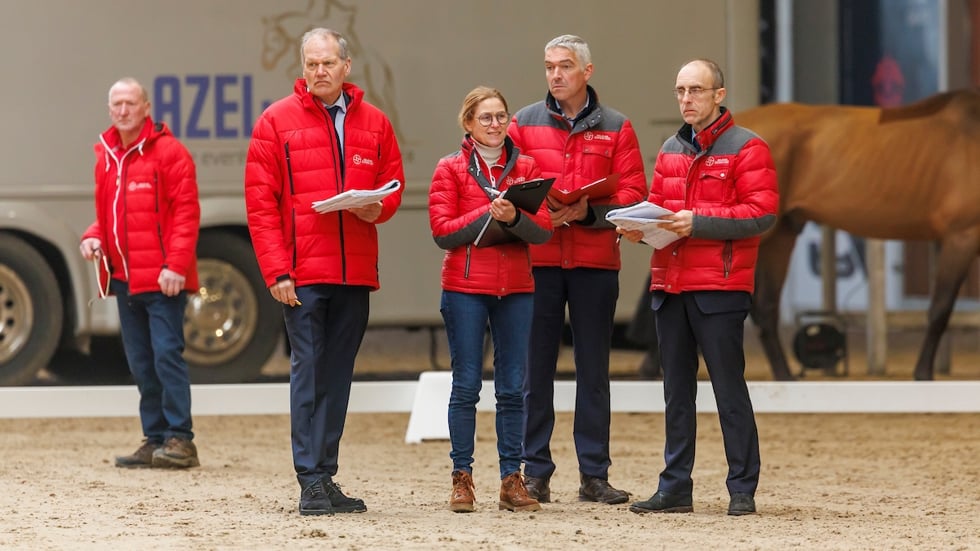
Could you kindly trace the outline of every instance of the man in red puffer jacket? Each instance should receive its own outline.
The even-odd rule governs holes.
[[[616,192],[604,197],[585,197],[567,206],[548,199],[554,232],[549,242],[531,247],[535,284],[534,311],[525,394],[525,436],[524,457],[528,491],[541,502],[550,502],[550,480],[556,468],[549,444],[554,427],[554,379],[564,326],[566,307],[573,336],[576,386],[576,407],[573,431],[580,477],[579,500],[616,504],[626,502],[629,493],[608,484],[610,415],[609,364],[615,310],[619,292],[620,250],[615,228],[604,219],[609,210],[643,201],[647,191],[642,157],[631,122],[624,115],[599,102],[596,93],[588,83],[594,69],[588,44],[578,36],[562,35],[545,45],[545,68],[549,92],[544,100],[518,110],[508,132],[517,146],[539,164],[543,177],[555,177],[554,189],[572,192],[598,179],[618,174]]]
[[[364,91],[345,81],[352,65],[346,40],[337,32],[317,27],[302,36],[303,78],[296,81],[293,94],[272,104],[256,122],[248,152],[245,176],[245,196],[249,228],[259,267],[272,296],[281,303],[291,350],[290,403],[293,462],[300,488],[299,514],[312,515],[367,511],[364,501],[344,495],[333,478],[338,469],[338,454],[348,406],[355,358],[368,324],[370,291],[379,289],[377,225],[391,218],[400,204],[402,188],[374,204],[321,214],[311,204],[352,189],[375,189],[393,180],[405,182],[402,162],[392,125],[380,110],[364,101]]]
[[[693,512],[692,471],[695,459],[698,351],[703,355],[717,405],[729,468],[726,482],[730,497],[728,515],[744,515],[756,512],[754,497],[761,471],[758,432],[744,374],[743,326],[750,308],[760,236],[774,224],[779,200],[775,169],[768,145],[752,131],[736,126],[730,112],[721,105],[727,94],[722,71],[714,61],[699,59],[683,65],[676,78],[675,93],[685,125],[663,144],[657,159],[648,201],[673,211],[662,226],[681,238],[654,252],[651,261],[651,288],[662,361],[665,408],[665,467],[661,474],[656,494],[629,506],[634,513]],[[631,242],[640,240],[642,231],[623,232]]]
[[[103,133],[95,147],[95,200],[96,220],[84,233],[80,247],[83,257],[101,263],[99,290],[103,297],[111,293],[117,297],[121,333],[129,366],[140,393],[140,415],[145,441],[133,455],[116,457],[116,467],[186,468],[200,465],[193,441],[189,371],[182,355],[184,348],[183,319],[188,292],[197,293],[196,248],[199,231],[200,210],[194,163],[187,149],[174,138],[165,124],[154,124],[149,115],[150,104],[145,90],[137,81],[127,78],[116,82],[109,91],[109,108],[113,126]]]

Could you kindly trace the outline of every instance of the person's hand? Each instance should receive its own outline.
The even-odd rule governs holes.
[[[662,224],[663,229],[673,232],[682,237],[691,235],[693,227],[693,214],[691,210],[682,210],[673,214],[662,217],[662,219],[671,220],[671,222]]]
[[[185,282],[185,277],[169,269],[166,268],[162,269],[158,278],[158,283],[163,294],[170,297],[175,296],[183,290]]]
[[[91,260],[96,257],[97,254],[101,254],[101,240],[97,238],[85,238],[80,244],[80,252],[85,260]]]
[[[617,227],[616,231],[620,236],[625,237],[629,241],[633,243],[638,243],[642,239],[644,234],[641,230],[627,230],[623,228]]]
[[[549,208],[551,208],[551,214],[552,224],[554,227],[567,226],[572,222],[583,220],[588,216],[588,196],[583,196],[575,203],[568,205],[558,204],[557,208],[551,207],[554,203],[549,200]]]
[[[501,197],[497,197],[490,203],[490,214],[494,219],[511,225],[515,220],[517,216],[517,209],[510,200],[504,199]]]
[[[372,223],[380,216],[382,209],[382,203],[380,201],[360,207],[349,208],[348,210],[362,220],[366,222]]]
[[[269,288],[271,294],[276,301],[294,307],[301,304],[297,297],[295,289],[295,284],[292,278],[281,280]]]

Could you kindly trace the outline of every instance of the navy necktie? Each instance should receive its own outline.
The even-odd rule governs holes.
[[[335,105],[327,107],[331,117],[331,123],[333,126],[334,133],[336,140],[340,162],[340,169],[341,175],[343,178],[345,166],[344,165],[343,144],[337,131],[336,126],[336,118],[340,107]]]

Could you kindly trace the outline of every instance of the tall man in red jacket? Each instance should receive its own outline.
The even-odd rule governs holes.
[[[593,73],[589,45],[578,36],[562,35],[546,44],[544,62],[549,90],[544,100],[519,110],[508,132],[521,151],[535,158],[544,177],[555,177],[554,189],[570,191],[612,174],[619,174],[618,188],[611,196],[582,198],[568,206],[548,198],[554,234],[546,244],[531,246],[535,282],[534,307],[525,390],[525,440],[523,457],[529,493],[541,502],[550,502],[550,479],[556,468],[551,456],[550,441],[554,426],[554,379],[567,307],[573,336],[577,391],[573,434],[579,463],[581,500],[614,504],[626,502],[629,494],[608,484],[610,415],[609,368],[612,329],[619,288],[620,251],[614,227],[604,220],[609,210],[641,201],[647,192],[642,158],[633,126],[623,114],[599,103],[596,92],[587,84]]]
[[[345,81],[352,66],[346,39],[335,31],[319,28],[307,32],[300,43],[303,77],[295,82],[293,94],[272,104],[256,122],[248,152],[245,176],[245,195],[249,227],[260,269],[273,297],[282,304],[291,351],[290,399],[292,448],[295,471],[301,488],[299,510],[304,516],[366,511],[364,501],[344,495],[333,478],[338,470],[339,445],[345,423],[355,358],[365,332],[369,313],[369,292],[379,288],[377,225],[391,218],[401,202],[401,190],[367,206],[320,214],[312,208],[312,203],[352,189],[374,189],[395,179],[404,183],[402,160],[391,123],[379,109],[364,101],[364,91]]]
[[[751,131],[735,125],[731,113],[721,105],[727,94],[721,69],[713,61],[701,59],[686,63],[678,73],[674,90],[684,122],[678,133],[666,141],[659,152],[648,201],[676,212],[663,227],[682,238],[653,253],[651,264],[651,289],[663,370],[666,434],[665,469],[661,472],[658,489],[652,497],[629,506],[634,513],[693,511],[691,476],[695,458],[698,349],[703,355],[717,404],[728,465],[727,488],[730,494],[729,515],[744,515],[756,512],[754,498],[760,471],[759,440],[754,414],[744,375],[743,325],[750,308],[760,236],[775,223],[778,204],[778,191],[774,166],[768,145]],[[640,231],[624,232],[634,242],[643,237]]]
[[[100,262],[99,292],[103,297],[112,292],[117,298],[121,334],[129,367],[140,393],[139,411],[145,441],[133,454],[116,458],[117,468],[185,468],[199,465],[192,427],[190,382],[187,365],[182,356],[184,348],[183,318],[187,301],[186,292],[197,293],[196,255],[200,214],[194,160],[163,123],[154,124],[149,115],[150,103],[145,89],[134,79],[126,78],[115,83],[109,90],[109,111],[112,124],[95,146],[95,199],[96,221],[85,231],[79,248],[84,258]]]

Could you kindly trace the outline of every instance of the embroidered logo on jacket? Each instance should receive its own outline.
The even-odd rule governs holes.
[[[355,154],[352,159],[354,164],[358,165],[362,164],[372,166],[374,165],[374,161],[369,158],[362,158],[359,154]]]
[[[143,182],[131,181],[128,185],[128,191],[132,192],[136,191],[145,190],[152,190],[152,185],[148,182]]]
[[[584,139],[587,141],[597,140],[602,141],[612,141],[612,137],[606,134],[596,133],[589,131],[584,134]]]
[[[711,167],[716,165],[730,165],[730,159],[726,157],[719,157],[709,156],[706,161],[706,166]]]

